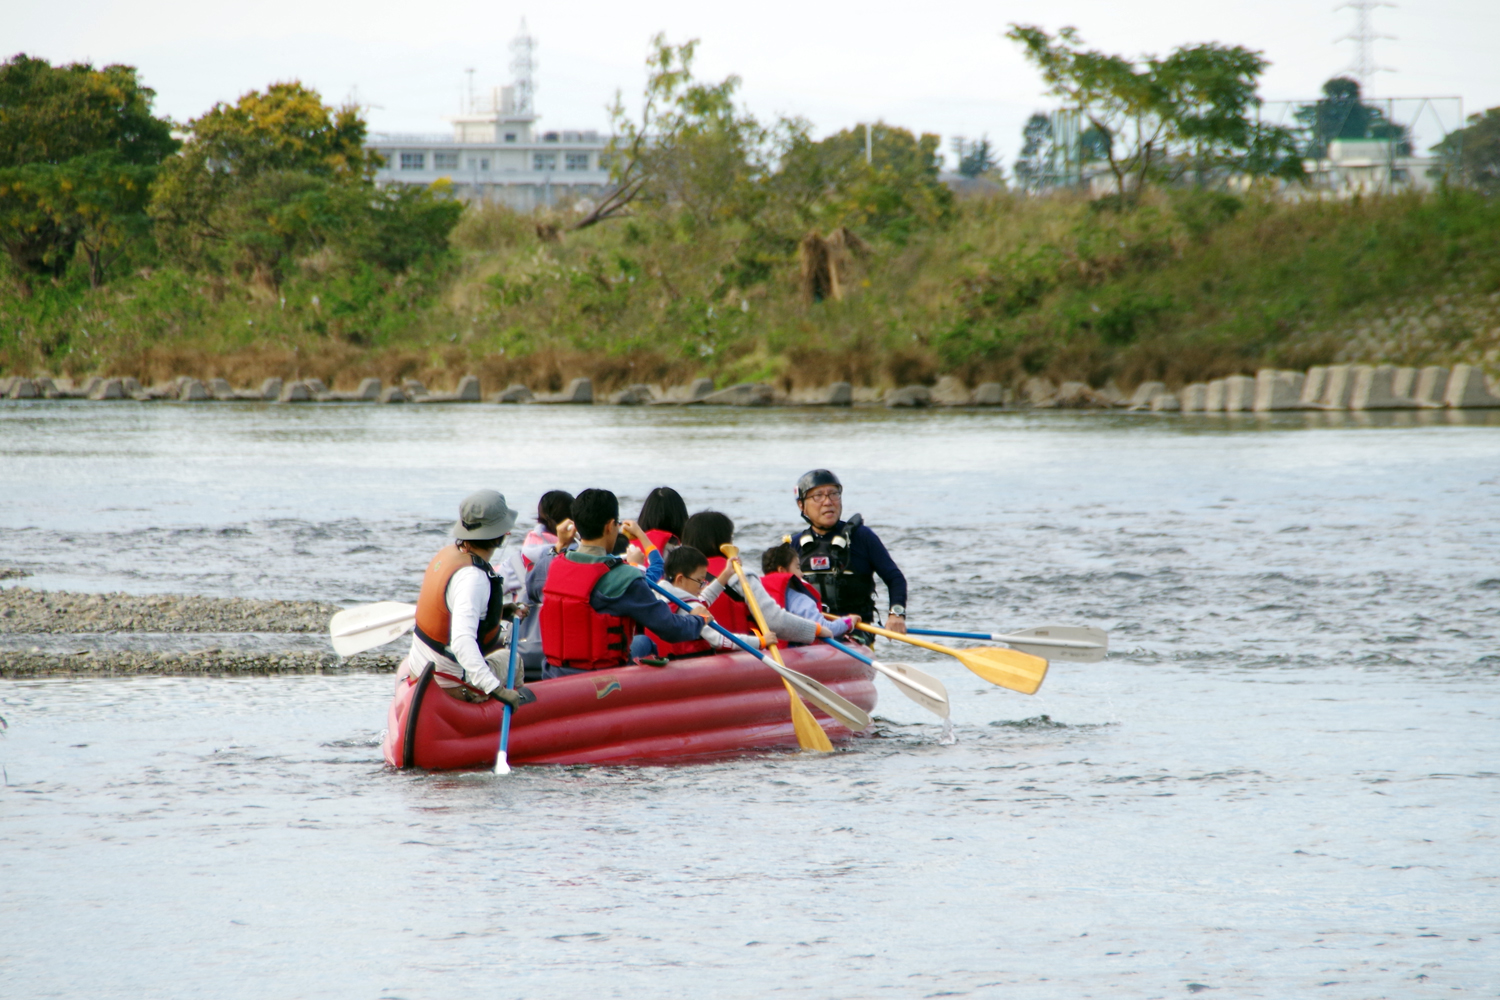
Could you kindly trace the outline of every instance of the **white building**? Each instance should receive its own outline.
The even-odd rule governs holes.
[[[543,207],[574,205],[584,199],[596,201],[609,185],[608,139],[595,131],[538,131],[532,103],[531,54],[534,41],[523,32],[514,42],[516,83],[495,89],[488,96],[470,97],[466,113],[447,118],[453,125],[452,134],[372,134],[365,145],[385,158],[375,178],[378,184],[430,185],[442,179],[451,183],[456,198],[499,202],[521,212]]]
[[[1424,157],[1401,154],[1395,142],[1382,139],[1336,139],[1329,141],[1325,158],[1304,160],[1310,192],[1326,197],[1351,197],[1355,195],[1409,191],[1431,191],[1439,185],[1445,162],[1437,156]]]

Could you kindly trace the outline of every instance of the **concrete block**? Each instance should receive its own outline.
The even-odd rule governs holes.
[[[534,397],[530,389],[523,384],[516,383],[509,386],[495,396],[494,400],[497,404],[510,403],[523,403],[530,402]]]
[[[1023,393],[1026,403],[1030,406],[1036,408],[1047,408],[1054,407],[1057,388],[1048,378],[1033,377],[1026,381],[1023,388]]]
[[[88,399],[101,401],[108,400],[118,400],[126,398],[124,381],[119,378],[109,378],[101,380],[91,391]]]
[[[414,401],[421,397],[429,394],[428,390],[422,382],[414,379],[408,379],[403,382],[401,387],[405,396],[408,401]]]
[[[1181,412],[1204,412],[1207,400],[1207,386],[1203,383],[1193,383],[1184,387],[1178,395]]]
[[[952,375],[943,375],[931,389],[931,400],[934,405],[953,406],[969,405],[972,397],[972,392],[962,380]]]
[[[380,398],[382,387],[382,381],[376,377],[367,377],[362,379],[358,387],[353,394],[356,400],[374,402]]]
[[[928,387],[921,385],[910,385],[888,391],[884,399],[884,405],[888,407],[925,407],[931,405],[933,401],[932,391]]]
[[[1255,383],[1255,396],[1253,408],[1256,412],[1263,412],[1298,409],[1306,377],[1301,373],[1292,371],[1280,371],[1272,369],[1262,369],[1257,372]]]
[[[825,405],[836,406],[851,406],[853,401],[853,391],[850,383],[843,381],[837,381],[828,386],[823,401]]]
[[[1355,374],[1351,365],[1335,365],[1327,367],[1322,396],[1318,406],[1328,410],[1348,410]]]
[[[220,400],[232,400],[237,398],[237,393],[227,380],[222,378],[212,378],[208,384],[208,389],[213,398]]]
[[[1308,369],[1304,380],[1302,393],[1299,400],[1299,408],[1312,409],[1320,407],[1327,376],[1327,368],[1322,366],[1315,366]]]
[[[94,390],[104,381],[102,377],[95,375],[88,378],[78,390],[81,398],[90,398]]]
[[[641,384],[633,384],[611,394],[608,401],[614,405],[642,405],[652,402],[654,395],[649,385]]]
[[[18,377],[13,380],[7,394],[9,399],[24,399],[37,398],[38,394],[35,384],[30,378]]]
[[[1247,412],[1253,408],[1255,397],[1255,379],[1244,375],[1230,375],[1224,381],[1224,408],[1226,412]]]
[[[1104,386],[1094,391],[1102,398],[1108,401],[1111,406],[1122,407],[1130,405],[1130,399],[1124,395],[1114,380],[1112,379],[1106,382]]]
[[[1398,397],[1414,399],[1416,383],[1417,369],[1413,367],[1396,367],[1393,379],[1393,392]]]
[[[283,403],[308,402],[313,401],[313,394],[308,385],[303,381],[298,380],[283,384],[278,400]]]
[[[179,401],[192,402],[206,401],[213,398],[203,383],[196,379],[188,378],[180,387],[178,397]]]
[[[709,378],[700,377],[691,382],[687,390],[687,400],[692,401],[702,399],[714,393],[714,381]]]
[[[376,401],[382,404],[403,403],[408,401],[406,396],[401,387],[393,385],[382,390]]]
[[[1086,383],[1075,381],[1068,381],[1059,386],[1053,401],[1056,408],[1083,409],[1093,409],[1110,408],[1115,404],[1100,391],[1091,388]]]
[[[971,399],[972,405],[987,406],[1001,406],[1008,405],[1010,394],[999,382],[985,382],[976,387]]]
[[[457,402],[481,402],[481,386],[479,378],[474,375],[470,374],[461,377],[457,386],[452,394]]]
[[[261,387],[259,395],[260,399],[270,401],[279,400],[283,387],[283,380],[278,377],[272,377],[264,380]]]
[[[1449,379],[1449,371],[1446,367],[1436,366],[1428,366],[1419,371],[1412,397],[1420,406],[1433,408],[1445,406],[1446,391]]]
[[[138,380],[133,377],[126,376],[121,379],[123,387],[127,395],[141,391],[141,386]]]
[[[15,381],[16,376],[0,376],[0,398],[7,398],[11,384]]]
[[[1209,381],[1206,389],[1203,408],[1205,412],[1223,412],[1225,403],[1225,383],[1223,379]]]
[[[59,394],[56,384],[52,378],[43,376],[31,380],[35,390],[36,398],[58,398]]]
[[[315,396],[330,392],[327,386],[322,380],[314,378],[310,378],[302,380],[310,392]]]
[[[1393,366],[1383,365],[1377,367],[1356,366],[1356,377],[1350,400],[1350,410],[1411,409],[1418,407],[1416,402],[1409,398],[1398,396],[1394,390],[1396,370]]]
[[[1500,398],[1490,393],[1481,368],[1464,364],[1454,366],[1450,375],[1445,396],[1446,405],[1453,409],[1486,408],[1500,407]]]
[[[593,389],[591,379],[584,377],[572,379],[559,396],[557,402],[576,404],[591,404],[593,400]]]
[[[1150,409],[1154,412],[1173,412],[1178,411],[1182,408],[1178,396],[1164,392],[1153,396],[1150,402]]]
[[[700,398],[697,402],[707,405],[762,406],[771,404],[775,398],[772,386],[762,383],[741,383]]]
[[[1156,396],[1166,392],[1166,387],[1164,383],[1157,381],[1146,381],[1138,385],[1128,400],[1131,407],[1147,408]]]

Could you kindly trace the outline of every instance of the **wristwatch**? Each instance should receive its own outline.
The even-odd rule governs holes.
[[[889,609],[889,615],[905,618],[906,616],[906,608],[902,605],[891,605]]]

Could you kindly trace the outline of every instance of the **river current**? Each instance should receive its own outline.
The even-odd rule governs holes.
[[[1112,654],[1101,664],[1058,663],[1032,698],[988,686],[947,658],[882,642],[880,656],[920,663],[949,686],[959,742],[941,746],[937,722],[880,680],[876,733],[831,756],[776,754],[676,767],[523,768],[510,775],[389,773],[379,760],[389,676],[0,680],[0,995],[7,997],[1022,997],[1453,997],[1500,993],[1500,529],[1500,427],[1490,418],[1451,422],[1103,414],[453,406],[415,407],[55,403],[0,403],[0,564],[33,572],[11,586],[358,601],[410,598],[462,495],[490,486],[528,515],[546,488],[613,487],[629,512],[659,483],[731,515],[750,554],[794,528],[793,481],[809,467],[831,466],[844,478],[846,507],[877,529],[911,579],[911,624],[992,631],[1056,622],[1109,628]]]

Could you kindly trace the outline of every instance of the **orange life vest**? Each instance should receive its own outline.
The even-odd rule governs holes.
[[[504,599],[501,580],[485,560],[454,545],[447,545],[434,556],[426,570],[417,603],[416,618],[416,633],[419,639],[435,651],[450,659],[457,660],[450,649],[452,615],[447,603],[446,592],[453,576],[464,567],[473,566],[482,570],[490,581],[490,597],[486,612],[479,624],[477,640],[481,653],[486,655],[499,647],[500,627]]]
[[[654,643],[660,656],[671,658],[681,658],[699,655],[710,652],[712,648],[708,642],[700,638],[682,642],[669,642],[647,628],[645,633]],[[674,611],[678,610],[677,605],[671,604]]]
[[[628,618],[603,614],[594,610],[588,601],[599,580],[622,561],[614,557],[595,563],[577,563],[563,555],[553,559],[548,569],[539,616],[539,623],[544,657],[551,665],[586,670],[607,669],[628,661],[630,642],[635,632],[635,622]]]
[[[710,605],[710,611],[717,622],[731,632],[744,635],[750,632],[753,623],[747,606],[743,598],[732,594],[726,586],[725,592]],[[724,556],[708,556],[708,566],[710,575],[715,577],[722,572],[728,561]],[[737,585],[739,580],[735,578],[733,582]]]

